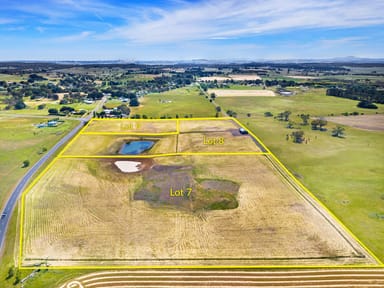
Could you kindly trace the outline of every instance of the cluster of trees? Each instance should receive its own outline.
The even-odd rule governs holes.
[[[237,117],[237,113],[236,112],[231,110],[227,110],[226,112],[228,116],[236,118]]]
[[[28,80],[29,83],[32,83],[36,81],[42,81],[47,80],[47,79],[39,75],[35,74],[30,74]]]
[[[323,128],[323,127],[327,125],[327,120],[326,120],[322,118],[318,119],[315,119],[311,121],[312,130],[317,130],[324,131],[327,129]]]
[[[361,108],[372,109],[378,109],[378,107],[374,104],[368,101],[364,100],[360,101],[357,105],[357,107]]]
[[[111,111],[110,111],[108,115],[107,114],[105,111],[99,112],[93,112],[93,117],[96,118],[107,118],[112,116],[115,117],[120,118],[127,117],[129,116],[131,111],[129,107],[125,104],[121,104]],[[102,107],[105,109],[107,109],[106,105]]]
[[[326,90],[326,95],[340,97],[345,98],[362,101],[366,101],[363,103],[384,103],[384,91],[379,90],[378,91],[374,85],[354,84],[350,84],[344,88],[333,87]],[[361,107],[364,108],[370,108],[368,107]]]
[[[275,118],[280,121],[289,121],[289,118],[291,114],[291,111],[283,111],[285,112],[278,113],[278,114]]]
[[[280,85],[282,87],[295,86],[302,85],[293,80],[265,80],[264,82],[267,87]]]

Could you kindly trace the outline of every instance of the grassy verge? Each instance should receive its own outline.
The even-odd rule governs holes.
[[[19,180],[27,171],[35,163],[43,156],[45,150],[49,150],[52,146],[68,132],[75,127],[78,123],[77,121],[66,121],[58,127],[37,128],[32,125],[40,123],[43,119],[22,118],[0,117],[0,174],[2,181],[0,181],[0,206],[3,206],[13,188]],[[22,168],[24,160],[29,160],[30,164],[29,167]]]

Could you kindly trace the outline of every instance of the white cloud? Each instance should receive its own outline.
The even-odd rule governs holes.
[[[37,31],[41,33],[45,32],[46,28],[41,26],[39,26],[35,28],[36,30]]]
[[[6,18],[0,18],[0,25],[8,24],[16,22],[12,19]]]
[[[331,39],[322,39],[318,41],[318,44],[322,45],[324,47],[328,47],[344,45],[351,45],[360,44],[362,41],[367,40],[367,37],[341,37],[343,38]]]
[[[278,0],[262,1],[248,0],[240,1],[230,0],[216,1],[212,0],[203,2],[184,4],[179,8],[170,10],[154,9],[157,17],[142,17],[131,20],[129,24],[111,30],[102,37],[109,38],[123,38],[133,42],[152,43],[164,43],[176,41],[211,39],[221,39],[225,37],[247,37],[254,35],[277,32],[284,30],[314,28],[345,28],[384,24],[382,13],[384,9],[384,1],[371,1],[367,2],[359,0],[354,1],[342,0],[337,1],[315,0],[304,1],[294,0],[288,1]]]
[[[54,38],[54,41],[59,42],[73,42],[83,40],[87,38],[93,34],[94,34],[94,32],[88,31],[83,31],[83,32],[76,34],[70,35]]]

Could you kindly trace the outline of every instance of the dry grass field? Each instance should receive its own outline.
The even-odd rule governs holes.
[[[84,131],[86,133],[90,132],[95,133],[107,133],[111,132],[124,133],[161,133],[176,132],[176,120],[158,120],[160,119],[152,120],[135,120],[131,119],[127,121],[128,120],[102,120],[94,119],[86,128]]]
[[[25,197],[25,212],[23,240],[23,265],[31,265],[47,259],[48,263],[55,266],[70,265],[210,265],[305,264],[347,264],[363,262],[368,260],[357,257],[360,252],[354,250],[344,238],[279,176],[269,165],[264,156],[184,156],[155,158],[153,165],[160,165],[193,167],[189,179],[229,179],[240,185],[237,199],[238,205],[237,209],[221,210],[204,210],[193,212],[183,209],[177,205],[154,204],[144,200],[134,200],[134,193],[146,182],[145,173],[124,174],[119,172],[110,160],[96,159],[58,159],[54,164]],[[171,181],[168,188],[163,182],[162,189],[179,189],[177,182]]]
[[[155,141],[154,146],[145,154],[155,154],[176,153],[176,135],[156,136],[145,136],[103,135],[83,134],[78,137],[74,143],[69,146],[64,152],[63,155],[79,156],[92,155],[100,156],[104,155],[119,155],[120,150],[124,144],[133,141],[138,140]]]
[[[64,152],[63,155],[68,156],[85,156],[90,155],[103,156],[118,155],[121,148],[126,142],[141,140],[154,141],[155,145],[144,154],[159,154],[191,152],[262,152],[250,135],[243,135],[239,133],[239,127],[233,120],[179,120],[179,126],[180,134],[176,135],[142,135],[138,136],[132,135],[117,135],[93,134],[97,133],[92,131],[104,131],[106,123],[111,123],[110,130],[116,125],[115,133],[121,133],[126,125],[121,121],[94,121],[85,129],[85,133],[80,135]],[[142,127],[135,130],[136,132],[147,131],[152,126],[156,132],[160,125],[153,126],[153,122],[144,123]],[[172,120],[165,123],[164,127],[169,128],[176,124],[176,120]],[[92,134],[88,134],[90,128]]]
[[[237,129],[228,129],[230,130],[219,132],[205,132],[181,133],[178,137],[178,152],[248,152],[261,152],[258,146],[255,145],[255,143],[250,135],[243,135],[239,133]]]
[[[285,77],[296,79],[315,79],[317,78],[313,76],[309,76],[295,75],[286,75]]]
[[[253,74],[232,74],[228,76],[234,80],[238,81],[255,80],[260,80],[261,78],[260,76]]]
[[[270,90],[254,90],[256,89],[251,90],[247,90],[229,89],[209,89],[208,92],[209,94],[214,93],[215,93],[217,97],[259,97],[272,96],[276,96],[274,92]]]
[[[366,115],[348,116],[344,116],[326,117],[327,120],[335,123],[353,127],[366,130],[379,131],[384,131],[384,114],[376,114],[372,115]]]
[[[228,80],[242,81],[253,80],[260,80],[261,78],[260,76],[253,74],[231,74],[227,76],[216,76],[200,77],[200,81],[215,81],[222,82]]]
[[[230,120],[216,119],[214,120],[179,120],[179,127],[180,133],[197,132],[212,132],[227,131],[231,129],[238,129],[239,127],[234,121]]]

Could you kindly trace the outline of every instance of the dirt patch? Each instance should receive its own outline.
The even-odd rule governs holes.
[[[384,115],[382,114],[376,114],[374,115],[364,115],[348,116],[344,116],[326,117],[327,120],[336,123],[353,127],[366,130],[379,131],[384,131]]]
[[[229,80],[241,81],[256,80],[260,80],[261,78],[260,76],[253,74],[241,74],[235,75],[237,74],[230,74],[232,75],[224,76],[214,76],[202,77],[201,76],[200,81],[215,81],[221,82]]]
[[[148,202],[153,206],[169,206],[173,208],[177,208],[194,212],[204,210],[218,210],[233,209],[239,207],[236,198],[240,185],[234,182],[226,180],[208,179],[199,180],[194,178],[193,174],[193,170],[191,166],[178,166],[156,165],[143,174],[143,183],[139,189],[134,193],[134,200],[143,200]]]
[[[242,81],[253,80],[260,80],[261,78],[261,77],[255,74],[243,74],[235,75],[233,74],[228,76],[234,80]]]
[[[310,76],[304,76],[296,75],[292,75],[290,76],[284,76],[286,77],[296,79],[315,79],[318,77]]]
[[[209,89],[208,92],[209,94],[214,93],[215,93],[217,97],[259,97],[272,96],[276,96],[274,92],[270,90],[247,90],[227,89]]]

